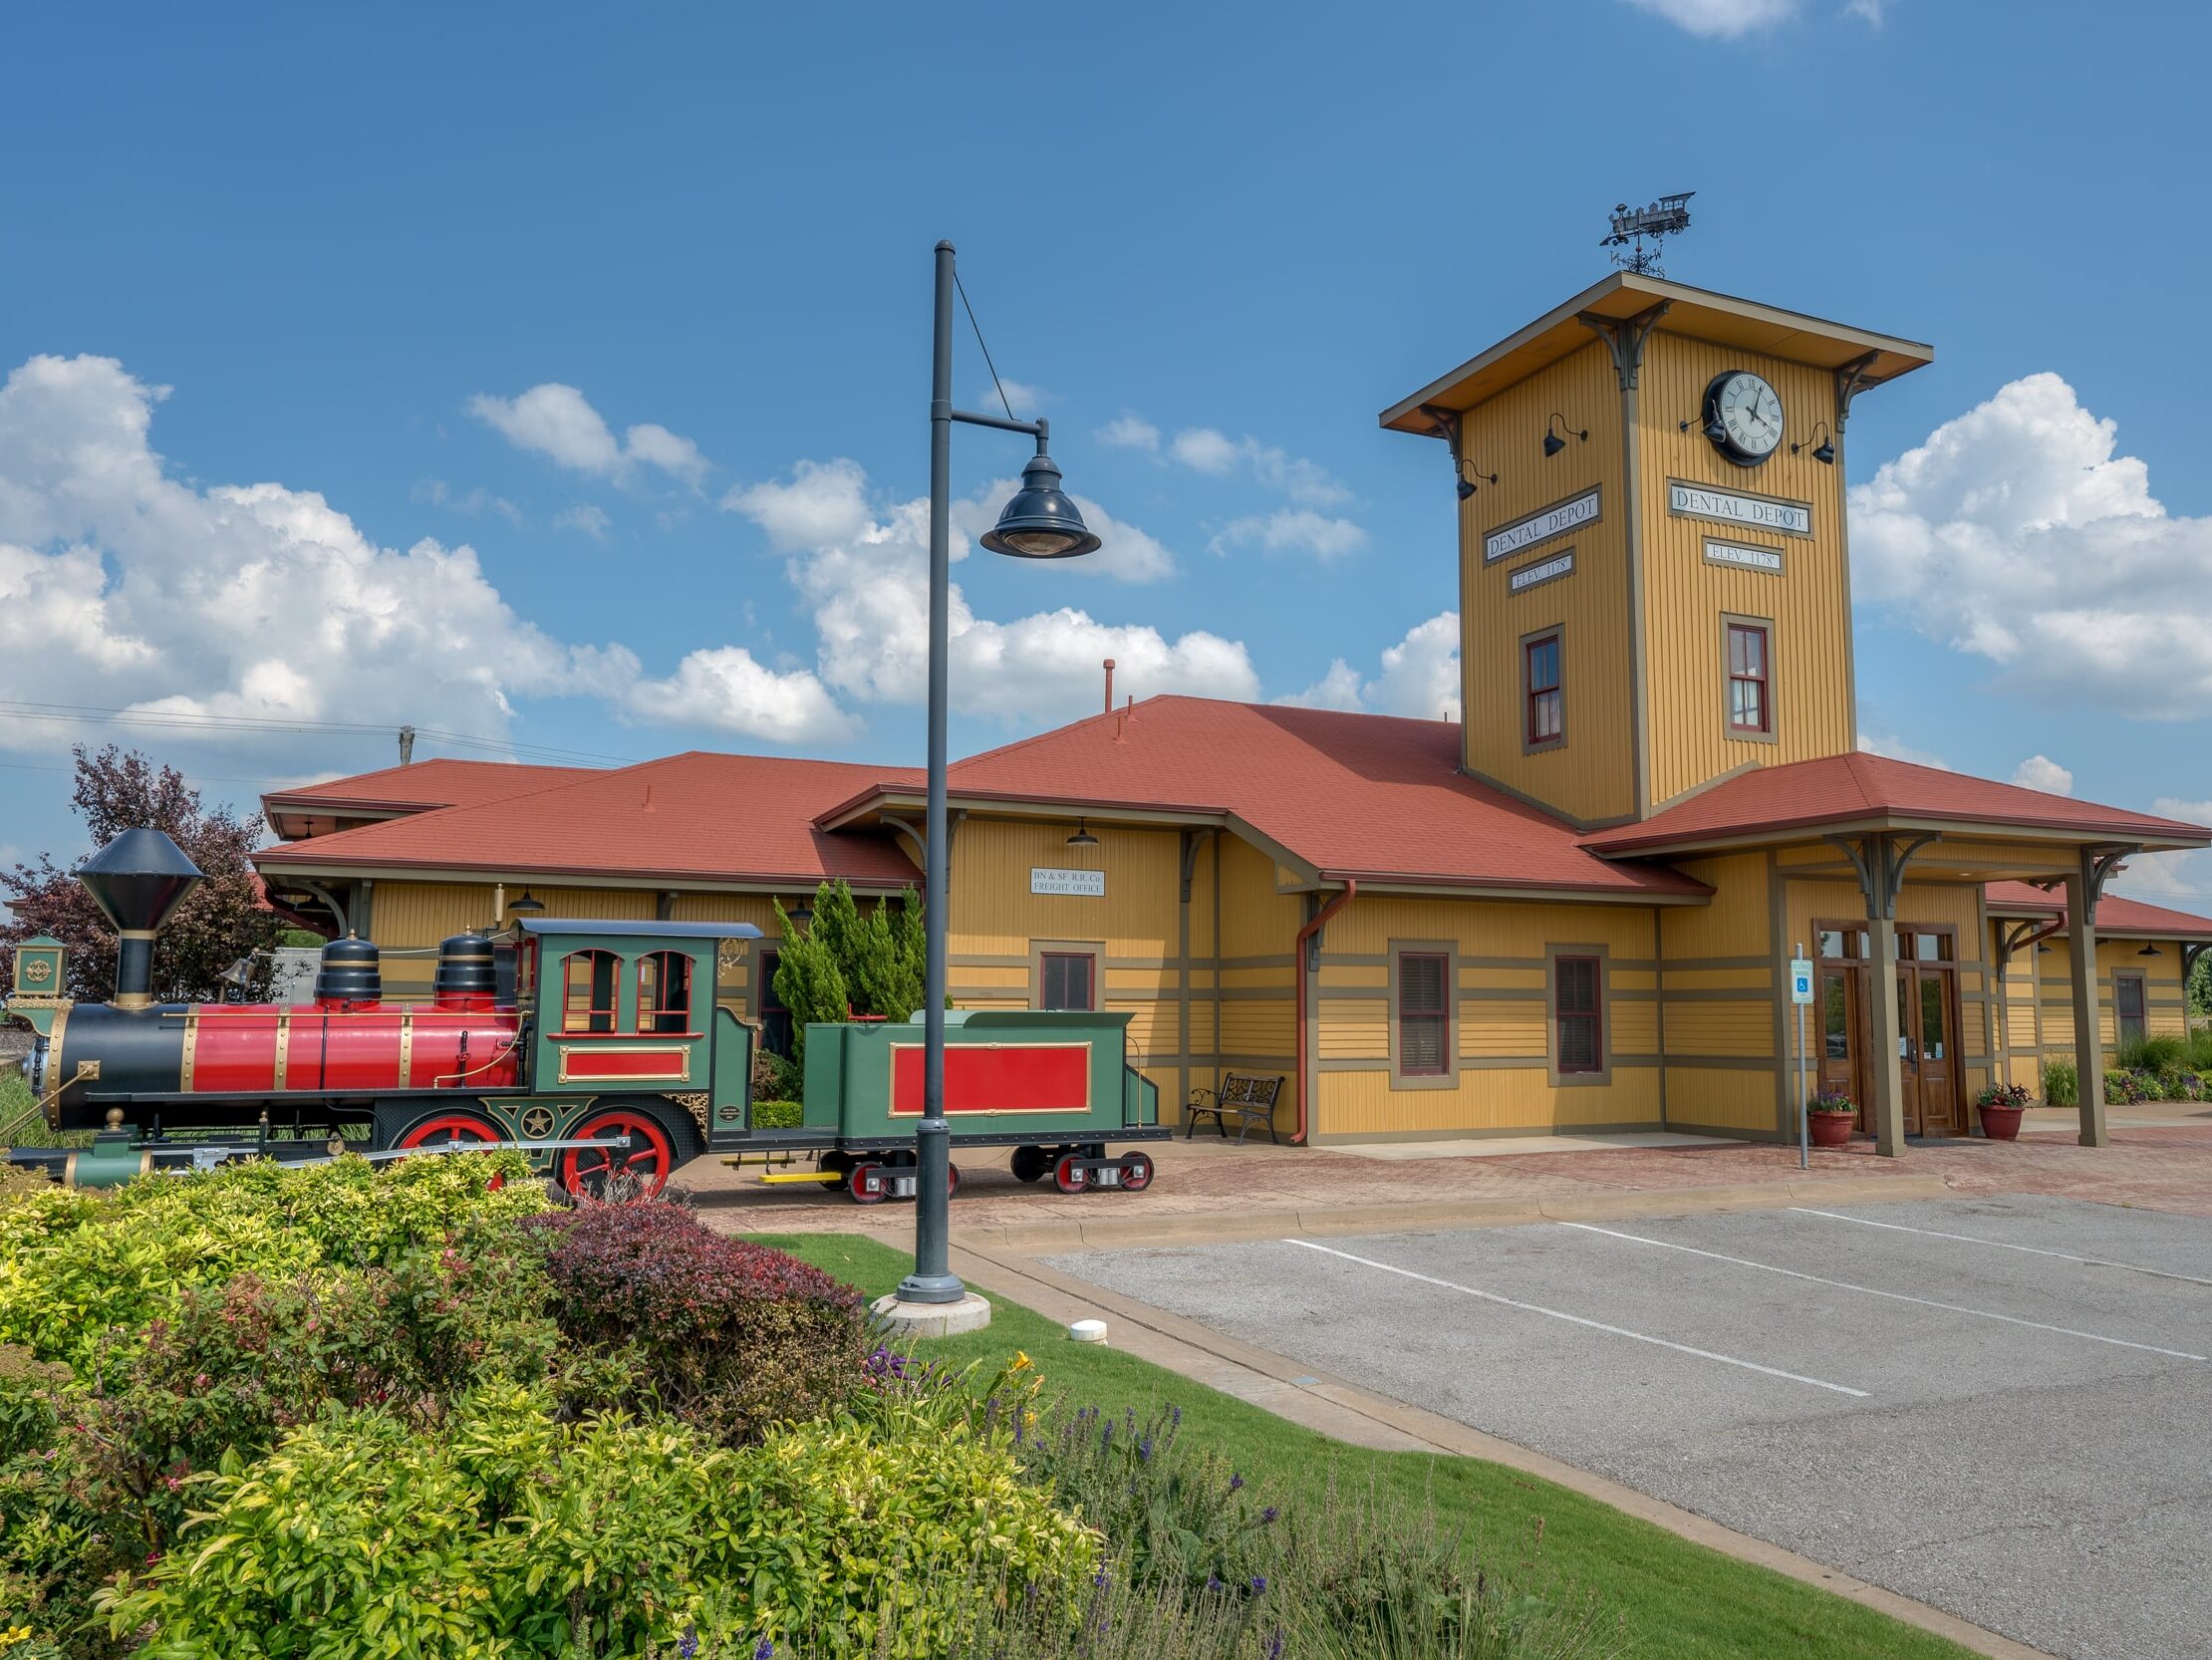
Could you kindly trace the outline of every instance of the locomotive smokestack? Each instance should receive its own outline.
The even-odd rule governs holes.
[[[124,1008],[141,1008],[150,1004],[152,947],[156,935],[188,892],[205,878],[167,834],[144,826],[125,831],[84,864],[77,877],[120,935],[115,1004]]]

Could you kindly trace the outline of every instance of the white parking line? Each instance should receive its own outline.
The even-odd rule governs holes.
[[[1867,1227],[1907,1233],[2058,1258],[2080,1263],[2115,1268],[2203,1285],[2212,1285],[2212,1279],[2094,1256],[2087,1256],[1983,1238],[1917,1228],[1802,1207],[1790,1207],[1795,1212]]]
[[[1353,1262],[1474,1297],[1697,1357],[1857,1398],[1868,1398],[1865,1391],[1698,1348],[1439,1278],[1302,1240],[1288,1239],[1286,1243]]]
[[[2044,1323],[2006,1314],[1959,1305],[1825,1277],[1697,1247],[1577,1223],[1557,1223],[1562,1226],[1629,1242],[1703,1256],[1721,1261],[1837,1288],[1941,1310],[1980,1317],[2053,1333],[2165,1356],[2203,1362],[2210,1357]]]

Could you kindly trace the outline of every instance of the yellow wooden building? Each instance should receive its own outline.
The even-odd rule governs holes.
[[[1613,274],[1382,414],[1385,428],[1443,442],[1458,482],[1464,718],[1460,724],[1160,696],[955,763],[950,975],[957,1004],[1125,1008],[1136,1058],[1173,1103],[1233,1072],[1282,1077],[1283,1131],[1318,1143],[1661,1127],[1755,1138],[1795,1137],[1798,1066],[1788,967],[1800,952],[1814,965],[1806,1073],[1854,1100],[1884,1153],[1911,1136],[1973,1133],[1975,1092],[1997,1080],[2039,1089],[2047,1059],[2079,1059],[2084,1140],[2104,1138],[2100,1055],[2128,1035],[2182,1029],[2184,976],[2212,922],[2101,894],[2135,853],[2212,844],[2212,830],[1868,755],[1857,750],[1842,447],[1854,398],[1931,360],[1926,346],[1634,274]],[[280,843],[258,857],[272,889],[382,943],[394,991],[422,990],[439,937],[501,920],[519,899],[558,915],[745,921],[770,935],[725,956],[721,996],[774,1031],[772,897],[793,909],[826,877],[881,896],[919,882],[923,791],[913,769],[692,753],[606,773],[434,761],[265,798]]]

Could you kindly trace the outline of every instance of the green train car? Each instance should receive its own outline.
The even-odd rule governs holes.
[[[1139,1149],[1109,1158],[1105,1144],[1162,1138],[1156,1086],[1125,1059],[1127,1014],[1074,1011],[950,1010],[946,1017],[945,1102],[953,1149],[1011,1147],[1011,1172],[1026,1183],[1048,1176],[1061,1193],[1097,1188],[1142,1191],[1154,1178],[1153,1160]],[[864,1204],[913,1195],[915,1127],[923,1109],[923,1028],[919,1014],[909,1021],[808,1025],[804,1069],[804,1134],[835,1143],[824,1150],[821,1170],[841,1174],[853,1200]]]

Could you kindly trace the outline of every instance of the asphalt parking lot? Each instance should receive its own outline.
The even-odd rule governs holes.
[[[1045,1258],[1052,1267],[1626,1484],[2055,1653],[2085,1660],[2175,1660],[2212,1654],[2212,1223],[2198,1218],[2049,1198],[2013,1196],[1083,1253]]]

